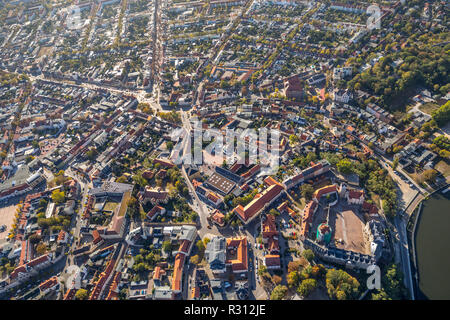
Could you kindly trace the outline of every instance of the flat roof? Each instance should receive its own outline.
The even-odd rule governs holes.
[[[7,190],[13,187],[13,185],[18,186],[26,182],[26,181],[31,174],[31,173],[28,166],[24,164],[17,168],[16,171],[13,176],[9,178],[2,183],[0,185],[0,192],[6,190]]]
[[[208,184],[212,186],[218,190],[226,194],[230,193],[233,188],[235,187],[236,183],[233,181],[224,177],[216,172],[210,176],[206,182]]]

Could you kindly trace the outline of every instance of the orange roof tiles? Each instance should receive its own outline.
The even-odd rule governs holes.
[[[264,257],[265,265],[269,267],[276,267],[281,265],[281,262],[280,255],[265,255]]]
[[[242,177],[245,179],[247,179],[251,177],[255,174],[260,170],[260,166],[261,165],[257,164],[247,171],[245,173],[241,174],[241,178]]]
[[[118,300],[118,287],[121,277],[121,272],[116,272],[112,280],[111,286],[110,286],[108,294],[106,300]]]
[[[94,229],[92,233],[93,239],[93,243],[95,244],[99,243],[102,239],[102,237],[100,235],[99,231],[96,229]]]
[[[76,292],[76,289],[72,288],[68,290],[65,294],[63,300],[73,300],[75,296]]]
[[[283,203],[278,206],[277,210],[281,212],[282,212],[287,209],[288,205],[288,203],[289,202],[285,201]]]
[[[156,215],[161,213],[164,209],[163,207],[159,206],[158,207],[157,205],[153,207],[147,214],[147,218],[151,220],[152,220],[155,215],[156,217]]]
[[[224,218],[225,216],[220,211],[216,209],[213,213],[212,216],[212,220],[216,222],[217,224],[222,225],[224,224]]]
[[[349,190],[349,198],[354,199],[360,199],[362,195],[363,197],[364,195],[364,191],[362,190]]]
[[[268,204],[272,202],[274,198],[278,196],[284,189],[282,185],[277,182],[274,179],[275,183],[271,185],[265,190],[260,194],[256,195],[254,199],[248,204],[244,208],[240,205],[236,207],[233,211],[234,212],[239,215],[241,219],[245,222],[250,219],[258,213]]]
[[[231,265],[233,272],[243,272],[248,270],[248,266],[247,245],[247,237],[241,237],[239,238],[227,238],[227,249],[229,250],[235,248],[236,250],[236,255],[235,259],[231,259],[226,261],[226,263]]]
[[[156,266],[158,267],[155,267],[153,274],[153,280],[161,280],[162,276],[166,273],[164,269],[163,270],[160,266]]]
[[[269,186],[276,185],[274,184],[282,185],[272,177],[270,176],[269,176],[264,179],[264,183]]]
[[[313,197],[318,200],[324,195],[328,194],[332,192],[337,192],[337,186],[335,185],[330,185],[319,189],[314,192]]]
[[[310,201],[305,207],[304,209],[303,216],[301,223],[301,227],[300,234],[302,237],[306,237],[306,235],[309,229],[309,224],[311,221],[314,213],[317,207],[317,203],[313,201]]]
[[[278,234],[277,227],[276,228],[275,218],[273,215],[269,214],[268,214],[262,224],[262,234],[263,238],[268,238]]]
[[[185,255],[183,254],[178,253],[177,255],[176,253],[174,267],[172,278],[172,291],[176,292],[180,292],[182,287],[182,277],[185,259]]]
[[[100,298],[100,294],[102,289],[105,284],[106,281],[113,270],[115,263],[115,259],[111,259],[108,263],[108,264],[104,272],[102,272],[89,298],[89,300],[97,300]]]
[[[198,299],[200,296],[200,288],[197,286],[196,286],[191,289],[191,298],[194,299]]]
[[[52,277],[43,282],[39,285],[39,289],[42,291],[43,290],[45,290],[54,286],[57,284],[58,284],[58,279],[55,275],[54,277]]]
[[[186,254],[188,254],[191,242],[192,241],[187,240],[183,240],[180,245],[178,249],[178,252]]]

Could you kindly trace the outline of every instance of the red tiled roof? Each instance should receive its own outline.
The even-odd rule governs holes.
[[[301,225],[300,235],[304,237],[305,237],[309,229],[309,223],[311,222],[312,218],[312,217],[317,206],[317,202],[311,201],[305,206],[304,210]]]
[[[364,201],[362,205],[362,209],[369,212],[369,214],[374,214],[378,213],[378,208],[373,204],[368,203],[370,202]]]
[[[54,277],[52,277],[43,282],[39,285],[39,289],[42,291],[52,287],[56,285],[58,283],[58,279],[55,275]]]
[[[181,291],[182,285],[182,276],[184,265],[185,259],[185,255],[183,254],[178,253],[177,255],[176,253],[174,267],[172,279],[172,290],[176,292],[177,292]]]
[[[103,287],[106,281],[113,270],[116,261],[115,259],[111,259],[108,263],[108,264],[104,272],[102,272],[89,298],[89,300],[97,300],[100,298],[100,294]]]
[[[20,273],[26,273],[27,271],[25,265],[21,265],[23,266],[20,266],[14,269],[11,273],[9,277],[13,280],[17,278]]]
[[[63,300],[73,300],[75,296],[76,292],[76,289],[72,288],[68,290],[65,294]]]
[[[251,177],[255,174],[260,170],[260,166],[261,165],[257,164],[250,169],[241,175],[244,179],[247,179]]]
[[[118,287],[121,277],[121,272],[116,272],[112,280],[106,300],[117,300],[118,298]]]
[[[186,254],[188,254],[189,249],[191,242],[192,241],[187,240],[183,240],[180,245],[178,249],[178,252]]]
[[[243,272],[248,270],[248,266],[247,245],[247,238],[245,237],[240,238],[227,238],[227,249],[230,249],[230,247],[236,248],[236,258],[231,260],[227,260],[226,263],[231,265],[233,272]]]
[[[159,206],[154,206],[147,214],[147,218],[151,220],[152,220],[155,215],[156,217],[156,215],[161,213],[164,209],[163,207]]]
[[[278,234],[277,228],[276,227],[275,218],[273,215],[269,214],[268,214],[262,224],[262,234],[263,238],[268,238]]]
[[[362,195],[363,197],[364,195],[364,191],[362,190],[349,190],[349,198],[354,199],[360,199]]]
[[[286,201],[283,202],[283,203],[278,206],[277,210],[281,212],[284,212],[282,211],[286,210],[287,206],[288,206],[288,202]]]
[[[212,216],[213,221],[217,222],[219,225],[223,225],[224,223],[224,218],[225,216],[220,211],[216,209],[213,213]]]
[[[157,199],[161,199],[163,200],[167,198],[168,196],[168,192],[162,190],[152,189],[148,187],[146,187],[144,191],[144,192],[141,193],[141,200],[146,199],[144,198]]]
[[[102,237],[100,235],[99,231],[96,229],[94,229],[92,233],[93,239],[93,243],[95,244],[99,243],[102,239]]]
[[[233,211],[240,216],[243,221],[247,221],[248,220],[258,213],[269,203],[284,190],[283,186],[277,183],[271,185],[265,190],[260,194],[256,196],[249,204],[244,207],[240,205],[236,207]]]
[[[314,192],[313,197],[317,199],[318,200],[324,195],[328,194],[332,192],[336,192],[337,190],[337,189],[336,185],[330,185],[319,189]]]
[[[197,286],[196,286],[192,288],[191,291],[191,297],[192,299],[197,298],[201,297],[200,296],[200,288]]]
[[[207,196],[207,198],[213,202],[213,203],[217,203],[220,199],[220,197],[216,194],[212,192],[209,192]]]
[[[66,232],[63,230],[62,229],[58,235],[57,241],[61,241],[65,240],[67,235],[68,235],[67,232]]]
[[[158,267],[155,267],[153,275],[153,280],[161,280],[162,276],[166,273],[164,269],[163,270],[160,266],[156,266]]]
[[[237,161],[230,169],[231,172],[236,173],[242,166],[242,164],[238,163]],[[230,121],[230,122],[234,122],[232,121],[234,120]]]
[[[264,258],[266,267],[267,266],[275,267],[277,266],[281,266],[281,264],[280,255],[265,255]]]
[[[269,186],[276,185],[274,184],[282,185],[272,177],[270,176],[269,176],[264,179],[264,183]]]
[[[45,262],[49,261],[50,258],[49,258],[48,254],[44,255],[43,255],[27,263],[28,266],[32,267],[36,267],[36,266]]]

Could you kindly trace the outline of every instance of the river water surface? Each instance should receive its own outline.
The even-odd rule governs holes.
[[[422,212],[416,231],[416,250],[419,275],[419,284],[420,292],[418,298],[439,299],[450,300],[450,190],[445,195],[439,191],[423,203]]]

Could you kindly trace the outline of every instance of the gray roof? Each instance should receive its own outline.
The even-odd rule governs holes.
[[[128,191],[132,191],[134,185],[115,182],[106,181],[100,188],[94,188],[89,191],[90,196],[91,195],[99,195],[104,193],[121,194],[122,194]]]
[[[218,236],[211,239],[211,241],[207,244],[205,252],[205,257],[210,265],[211,269],[219,269],[225,267],[226,253],[226,238]]]

